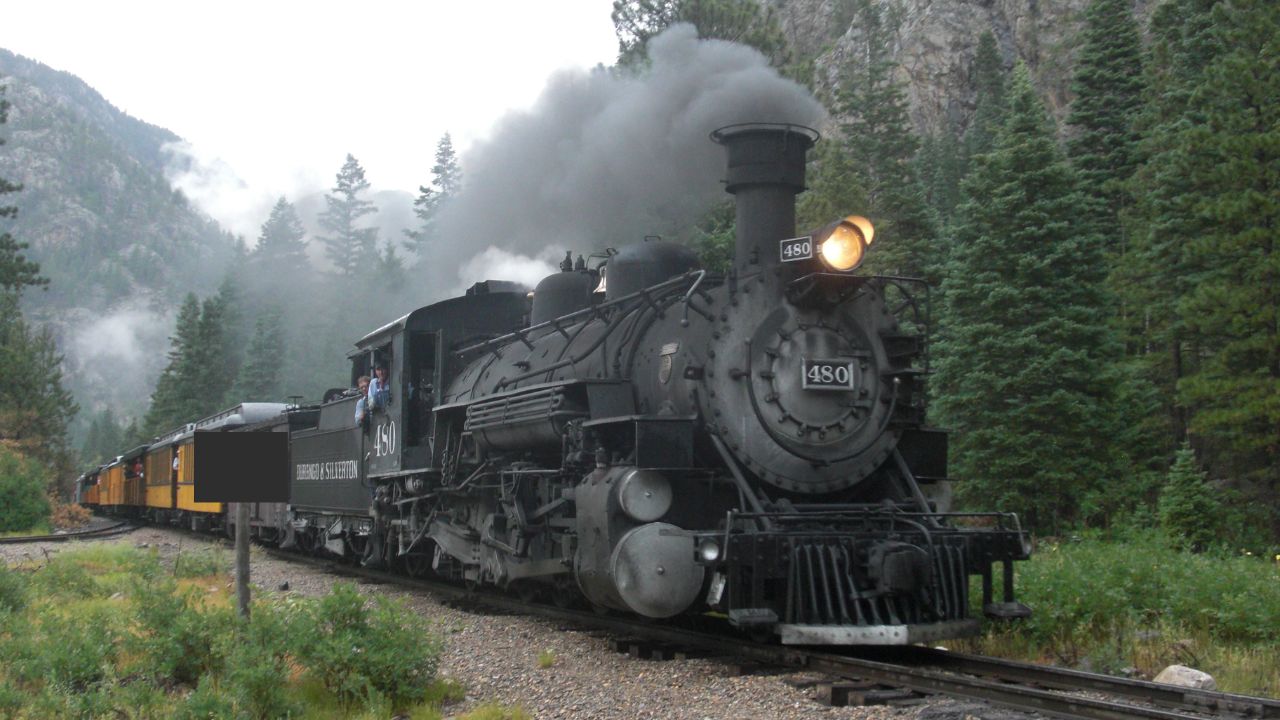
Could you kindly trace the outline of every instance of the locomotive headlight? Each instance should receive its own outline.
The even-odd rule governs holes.
[[[874,226],[864,217],[851,215],[824,228],[814,235],[818,242],[819,253],[824,263],[831,269],[842,272],[853,270],[862,262],[867,247],[874,236]]]
[[[697,557],[698,561],[704,564],[708,564],[713,563],[720,558],[721,550],[720,546],[714,539],[708,538],[704,538],[697,544]]]
[[[831,234],[821,244],[820,253],[824,262],[834,270],[843,271],[849,271],[856,267],[861,261],[864,251],[863,242],[857,230],[842,223],[835,228]]]

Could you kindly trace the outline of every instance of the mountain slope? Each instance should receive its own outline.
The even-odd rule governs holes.
[[[11,232],[31,246],[29,252],[52,282],[48,291],[27,293],[26,306],[42,319],[57,320],[57,311],[88,307],[103,308],[144,296],[155,301],[170,301],[189,289],[210,290],[220,274],[209,270],[225,266],[231,255],[233,240],[171,188],[164,176],[164,144],[180,139],[174,134],[126,115],[78,78],[0,49],[0,75],[5,76],[10,107],[9,123],[1,129],[8,143],[0,151],[0,175],[23,184],[24,190],[13,198],[20,210]]]

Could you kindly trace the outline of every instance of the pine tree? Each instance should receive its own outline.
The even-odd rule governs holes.
[[[325,197],[327,209],[319,218],[320,224],[329,234],[319,238],[325,247],[326,256],[342,276],[350,278],[370,269],[377,256],[377,227],[360,227],[361,218],[376,212],[374,204],[361,196],[370,188],[363,169],[354,156],[348,154],[345,162],[337,175],[333,193]]]
[[[936,243],[937,221],[925,199],[924,189],[917,176],[914,159],[920,144],[911,131],[904,89],[894,78],[895,64],[890,58],[889,43],[896,31],[885,19],[879,7],[870,0],[862,0],[857,17],[867,45],[859,63],[846,68],[839,97],[845,121],[841,125],[843,144],[849,162],[856,169],[869,203],[864,212],[876,225],[876,238],[866,264],[868,271],[938,280]]]
[[[1217,492],[1208,481],[1206,474],[1197,467],[1194,452],[1189,443],[1184,442],[1169,472],[1159,500],[1159,514],[1162,528],[1177,547],[1199,552],[1208,548],[1217,539],[1222,508],[1217,499]]]
[[[144,435],[149,436],[158,435],[195,419],[199,409],[192,403],[190,388],[183,385],[183,380],[193,374],[187,369],[198,341],[197,333],[200,316],[200,302],[192,292],[185,299],[176,319],[174,334],[170,337],[171,345],[168,355],[169,362],[158,379],[143,425]]]
[[[78,407],[63,385],[62,362],[54,337],[48,329],[34,330],[22,319],[17,292],[0,291],[0,443],[11,445],[22,454],[59,467],[68,462],[66,434],[67,425],[78,411]]]
[[[980,37],[971,71],[975,93],[975,109],[970,125],[964,137],[965,153],[969,160],[992,150],[995,136],[1003,122],[1005,105],[1005,70],[995,36],[989,32],[984,32]]]
[[[1075,96],[1067,122],[1077,133],[1068,141],[1068,150],[1087,192],[1100,201],[1104,213],[1098,219],[1102,231],[1109,244],[1118,245],[1121,240],[1120,215],[1129,205],[1126,184],[1137,163],[1137,116],[1142,107],[1141,49],[1137,24],[1132,12],[1132,0],[1092,0],[1087,10],[1082,45],[1075,71],[1072,87]]]
[[[647,60],[647,42],[675,23],[690,23],[697,29],[699,38],[726,40],[754,47],[767,57],[774,67],[783,67],[790,61],[790,54],[781,26],[771,6],[756,0],[614,0],[611,16],[619,42],[618,66],[632,68],[643,66]]]
[[[280,272],[289,273],[305,269],[307,265],[305,231],[293,205],[281,196],[273,207],[269,216],[262,226],[257,245],[252,252],[250,260],[254,266],[262,268],[269,278]]]
[[[800,232],[821,227],[839,218],[852,214],[867,214],[869,202],[864,184],[865,178],[856,164],[847,145],[840,142],[831,141],[817,144],[810,156],[810,168],[807,179],[808,189],[797,197],[797,225]],[[730,230],[732,230],[732,205],[730,204]],[[728,252],[734,251],[731,239]]]
[[[925,190],[926,200],[936,215],[940,226],[944,227],[949,224],[960,201],[960,185],[966,169],[966,157],[960,138],[951,131],[946,129],[923,139],[920,150],[915,159],[916,172]]]
[[[279,401],[283,396],[280,373],[282,363],[286,357],[283,327],[280,314],[272,309],[260,313],[255,322],[253,335],[249,343],[245,359],[231,394],[234,402],[259,401]]]
[[[1222,50],[1211,33],[1210,9],[1216,0],[1167,0],[1154,11],[1151,21],[1151,40],[1145,63],[1145,103],[1138,118],[1140,163],[1130,180],[1129,194],[1134,200],[1125,246],[1114,264],[1112,285],[1118,289],[1121,309],[1119,321],[1123,341],[1134,360],[1136,379],[1153,387],[1164,406],[1149,419],[1164,438],[1165,463],[1188,434],[1189,410],[1179,398],[1178,385],[1194,371],[1202,352],[1199,341],[1185,323],[1178,307],[1197,282],[1201,269],[1194,265],[1189,241],[1208,231],[1210,223],[1196,211],[1201,190],[1186,169],[1196,149],[1184,141],[1187,129],[1204,123],[1200,111],[1190,100],[1205,70]]]
[[[119,452],[125,445],[124,429],[116,419],[112,409],[108,407],[96,413],[92,419],[81,450],[81,462],[85,465],[99,465]]]
[[[462,181],[462,171],[454,150],[450,134],[446,132],[438,142],[435,157],[436,162],[432,169],[432,185],[419,187],[420,193],[414,202],[414,212],[419,221],[419,229],[403,231],[410,240],[404,244],[414,255],[421,255],[425,248],[439,241],[435,225],[441,208],[461,191]]]
[[[946,337],[936,345],[938,409],[943,425],[954,430],[951,447],[952,476],[960,480],[961,497],[981,506],[1017,511],[1034,529],[1053,532],[1081,518],[1080,504],[1115,478],[1119,462],[1109,440],[1116,430],[1113,394],[1115,350],[1103,311],[1101,239],[1082,219],[1090,217],[1093,202],[1081,191],[1075,173],[1055,143],[1053,129],[1022,65],[1015,70],[1007,98],[1007,117],[996,136],[992,152],[979,156],[963,188],[965,200],[959,209],[952,266],[944,283]]]
[[[253,318],[249,314],[246,308],[246,301],[241,289],[237,269],[234,265],[224,278],[215,297],[221,313],[222,340],[221,361],[226,369],[222,378],[225,383],[225,390],[229,391],[243,361],[245,349],[253,330],[252,325]]]
[[[68,424],[79,410],[71,396],[63,387],[61,366],[63,358],[48,327],[36,331],[23,320],[20,304],[21,294],[26,287],[45,287],[49,281],[39,275],[39,265],[23,256],[28,244],[20,242],[4,229],[0,229],[0,451],[6,466],[0,470],[0,481],[4,481],[6,497],[0,500],[9,510],[2,522],[24,523],[23,517],[39,519],[49,514],[43,491],[31,497],[31,489],[44,490],[42,484],[56,485],[58,478],[70,477],[72,465],[66,435]],[[16,206],[0,205],[0,220],[6,224],[18,215]],[[0,177],[0,196],[18,192],[21,186]],[[3,95],[5,86],[0,86],[0,125],[7,121],[8,102]],[[13,515],[21,504],[33,513]],[[4,527],[9,530],[26,527]]]
[[[203,300],[196,328],[196,341],[191,353],[182,378],[185,387],[189,389],[195,410],[192,420],[211,414],[225,407],[227,397],[236,376],[237,370],[228,341],[227,310],[228,306],[222,295]]]
[[[132,418],[127,426],[123,429],[122,436],[123,439],[117,447],[132,448],[152,442],[155,436],[151,434],[146,433],[143,428],[139,423],[137,418]]]
[[[392,243],[388,242],[378,259],[378,268],[376,276],[378,280],[378,288],[384,295],[395,296],[403,290],[407,279],[405,265]]]
[[[24,287],[40,287],[47,286],[48,280],[39,275],[39,264],[25,257],[23,253],[28,247],[27,243],[20,242],[7,231],[0,231],[0,293],[8,293],[20,294]],[[21,185],[13,183],[4,178],[0,178],[0,196],[17,192],[22,189]],[[9,103],[4,97],[5,86],[0,84],[0,126],[6,122]],[[18,210],[16,206],[0,205],[0,220],[11,220],[16,217]],[[6,142],[0,137],[0,147]]]
[[[1188,264],[1199,270],[1178,307],[1186,328],[1200,349],[1198,366],[1178,386],[1180,400],[1191,410],[1190,431],[1206,442],[1211,467],[1245,483],[1246,494],[1273,503],[1273,529],[1280,536],[1280,508],[1274,505],[1280,486],[1280,218],[1280,5],[1264,0],[1234,0],[1214,7],[1211,34],[1221,51],[1205,69],[1188,105],[1203,122],[1182,129],[1175,143],[1186,161],[1180,166],[1196,195],[1189,200],[1199,233],[1190,237],[1186,249]]]

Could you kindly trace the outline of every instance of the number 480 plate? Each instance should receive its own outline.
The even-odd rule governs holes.
[[[810,359],[806,358],[803,362],[803,371],[802,388],[812,390],[832,390],[841,391],[854,389],[853,360],[831,359]]]

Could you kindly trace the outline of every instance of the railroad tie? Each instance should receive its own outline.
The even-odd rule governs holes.
[[[815,687],[814,699],[821,704],[834,707],[897,704],[915,701],[922,697],[919,693],[903,688],[896,688],[865,680],[844,680],[818,683]]]

